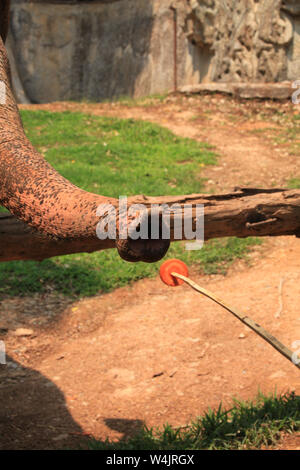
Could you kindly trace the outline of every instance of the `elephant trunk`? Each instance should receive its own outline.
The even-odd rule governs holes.
[[[5,91],[5,98],[0,105],[0,203],[18,218],[34,229],[56,239],[86,239],[88,244],[88,240],[97,238],[96,229],[99,219],[97,215],[97,209],[100,204],[110,204],[116,207],[118,200],[87,192],[79,188],[63,177],[39,154],[26,137],[16,102],[12,92],[9,63],[3,41],[6,36],[7,28],[1,15],[0,64],[0,79],[2,87]],[[169,240],[133,240],[129,238],[120,240],[117,229],[115,244],[121,257],[128,261],[138,261],[153,262],[163,258],[169,246]],[[4,2],[1,8],[7,8],[9,2]]]

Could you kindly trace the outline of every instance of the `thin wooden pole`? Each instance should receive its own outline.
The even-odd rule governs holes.
[[[176,272],[172,272],[171,275],[181,279],[191,287],[198,292],[208,297],[231,313],[243,323],[254,331],[280,353],[297,367],[300,369],[300,360],[296,362],[293,359],[294,352],[288,348],[279,341],[267,331],[262,327],[256,323],[250,318],[244,315],[237,309],[229,306],[210,292],[196,284],[195,282],[184,276]]]
[[[172,5],[171,9],[173,12],[173,55],[174,75],[173,77],[174,81],[174,90],[172,91],[176,92],[178,87],[177,84],[177,12],[176,8]]]

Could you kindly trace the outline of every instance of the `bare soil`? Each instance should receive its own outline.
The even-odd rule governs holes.
[[[0,449],[37,449],[78,448],[89,434],[100,439],[117,439],[128,436],[145,424],[149,427],[162,425],[167,422],[175,426],[183,426],[211,407],[232,405],[232,398],[253,399],[259,390],[265,393],[293,391],[300,393],[300,371],[254,333],[223,309],[185,285],[177,288],[166,287],[158,278],[143,280],[108,294],[73,302],[51,294],[37,295],[26,298],[11,298],[0,301],[0,339],[5,341],[8,358],[8,365],[0,365],[0,437]],[[227,192],[236,186],[285,187],[289,179],[297,175],[298,162],[288,143],[276,144],[273,137],[283,131],[282,122],[275,119],[278,109],[287,114],[296,113],[293,104],[264,101],[243,102],[216,95],[188,98],[172,96],[161,102],[156,99],[143,105],[70,103],[25,106],[30,109],[75,110],[103,115],[151,120],[169,128],[178,135],[194,138],[212,144],[219,156],[218,165],[204,169],[203,175],[206,179],[206,191]],[[253,250],[249,261],[239,261],[233,264],[226,276],[201,276],[191,268],[190,277],[259,323],[290,348],[300,337],[299,299],[300,295],[300,241],[294,237],[266,238],[264,244]],[[284,437],[278,444],[278,449],[300,449],[300,433]],[[20,327],[30,329],[27,336],[16,336]]]

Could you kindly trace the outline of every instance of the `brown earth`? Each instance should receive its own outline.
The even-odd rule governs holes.
[[[143,425],[160,426],[167,422],[175,426],[183,426],[211,407],[217,407],[221,401],[229,407],[233,398],[253,399],[260,389],[263,393],[293,391],[300,393],[300,371],[254,333],[223,309],[186,286],[171,288],[164,285],[158,278],[141,281],[108,294],[73,302],[52,294],[36,295],[26,298],[3,299],[0,303],[0,339],[5,340],[8,364],[0,366],[1,383],[0,449],[50,449],[79,446],[85,433],[101,439],[126,437]],[[153,99],[146,103],[116,104],[58,103],[30,106],[29,109],[76,110],[104,115],[151,120],[167,127],[177,134],[209,142],[219,155],[218,165],[204,170],[207,191],[224,192],[243,185],[260,187],[285,186],[291,177],[297,176],[298,164],[293,140],[276,143],[273,138],[285,131],[284,117],[300,111],[292,104],[266,101],[238,101],[218,95],[199,97],[168,97],[162,102]],[[300,241],[293,237],[267,238],[263,245],[253,250],[249,262],[239,261],[233,264],[226,276],[201,276],[191,268],[190,277],[251,317],[289,347],[300,338],[300,318],[298,309],[300,269]],[[283,436],[277,449],[300,449],[300,434]],[[30,329],[27,336],[16,336],[20,327]]]

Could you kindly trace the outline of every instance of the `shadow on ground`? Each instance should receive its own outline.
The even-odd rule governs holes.
[[[114,431],[116,431],[123,434],[121,441],[122,440],[126,440],[136,434],[143,429],[145,425],[144,421],[137,419],[122,419],[104,418],[104,420],[103,420],[107,427]]]
[[[34,370],[22,366],[8,356],[6,365],[0,364],[0,450],[38,449],[61,449],[74,447],[77,437],[79,445],[83,440],[81,427],[74,421],[67,408],[64,395],[56,385],[46,377]]]

